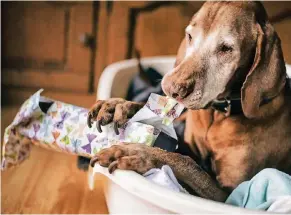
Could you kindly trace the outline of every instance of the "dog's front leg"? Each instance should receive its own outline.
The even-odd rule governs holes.
[[[201,197],[221,202],[225,201],[228,195],[218,185],[196,162],[189,157],[181,155],[182,154],[168,152],[154,147],[149,147],[145,145],[139,144],[124,143],[119,145],[115,145],[109,148],[102,150],[92,158],[91,163],[92,167],[97,161],[102,166],[108,167],[111,174],[115,169],[132,170],[142,174],[153,168],[160,168],[164,165],[169,165],[172,169],[176,177],[191,187],[191,189]]]

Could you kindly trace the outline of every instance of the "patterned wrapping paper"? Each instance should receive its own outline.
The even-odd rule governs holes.
[[[152,146],[158,135],[162,131],[176,139],[176,135],[172,123],[174,119],[180,115],[184,108],[182,105],[173,100],[153,93],[146,104],[123,128],[119,128],[119,135],[115,134],[112,124],[102,127],[103,133],[98,133],[95,122],[90,129],[87,125],[87,120],[88,110],[83,108],[46,98],[40,95],[43,90],[39,90],[26,101],[20,109],[11,125],[6,128],[4,135],[4,140],[2,154],[2,170],[6,169],[12,166],[19,164],[29,156],[31,143],[52,150],[85,156],[90,158],[102,149],[121,142],[128,142],[144,144]]]

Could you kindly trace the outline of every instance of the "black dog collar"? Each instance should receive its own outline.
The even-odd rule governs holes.
[[[229,99],[231,98],[226,98],[224,99],[218,100],[214,100],[211,105],[214,109],[219,111],[225,113],[226,116],[239,114],[243,113],[241,101],[241,98],[237,98]]]
[[[243,112],[241,100],[240,96],[236,98],[232,98],[218,99],[213,101],[211,105],[214,109],[222,112],[225,113],[226,116],[233,115],[242,114]],[[291,78],[287,78],[286,81],[286,86],[287,88],[291,88]],[[271,101],[274,98],[270,98],[263,101],[262,104],[265,104]],[[276,97],[275,95],[274,99]]]

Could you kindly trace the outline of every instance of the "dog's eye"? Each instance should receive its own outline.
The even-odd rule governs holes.
[[[220,50],[219,51],[223,53],[230,52],[234,51],[233,50],[233,48],[231,46],[223,44],[223,45],[220,46]]]
[[[189,42],[189,44],[192,40],[192,36],[191,35],[187,33],[187,38]]]

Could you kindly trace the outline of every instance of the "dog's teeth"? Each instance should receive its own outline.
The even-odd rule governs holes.
[[[197,90],[199,91],[195,91],[193,94],[194,96],[199,95],[202,93],[201,90]]]
[[[198,91],[194,91],[193,94],[192,99],[191,97],[190,101],[195,101],[201,98],[202,91],[200,90],[196,90]]]
[[[196,97],[201,95],[202,94],[201,90],[197,90],[199,91],[195,91],[193,94],[193,97],[196,98]]]

